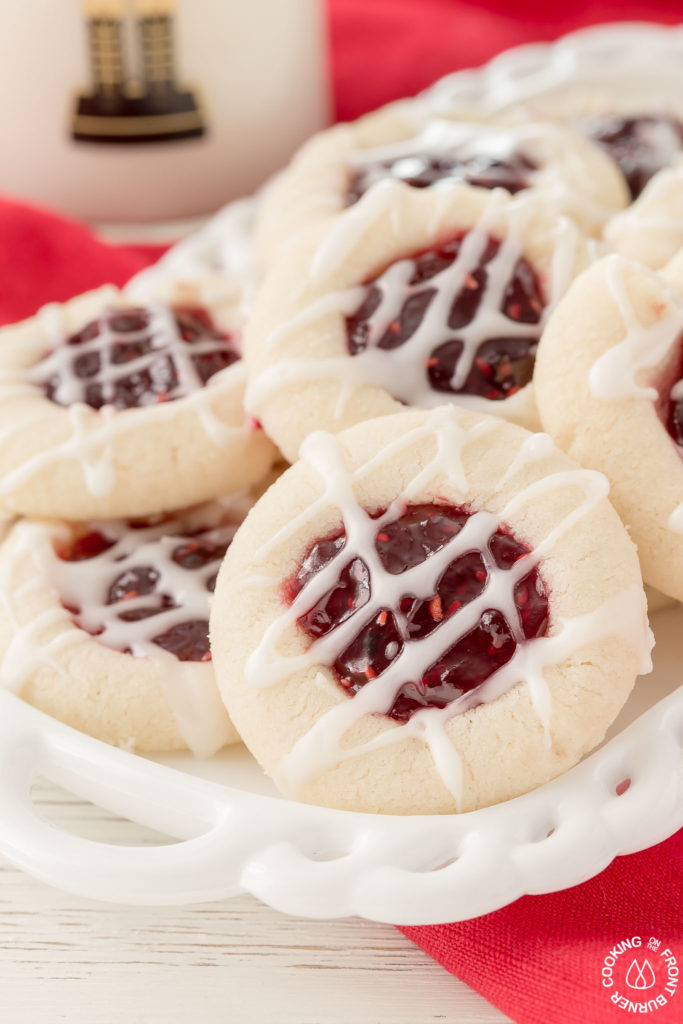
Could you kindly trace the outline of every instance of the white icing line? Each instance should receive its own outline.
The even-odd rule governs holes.
[[[361,169],[366,168],[371,187],[381,180],[401,180],[418,175],[424,168],[424,156],[451,156],[465,164],[482,156],[505,161],[518,152],[538,165],[533,169],[520,168],[520,176],[529,182],[528,193],[539,195],[558,209],[584,216],[588,221],[601,223],[608,214],[586,170],[586,160],[566,131],[551,123],[540,123],[503,127],[483,123],[446,120],[437,117],[428,119],[419,135],[386,145],[358,149],[349,156],[350,167]],[[448,189],[455,183],[468,181],[468,173],[476,174],[476,164],[470,173],[465,165],[460,175],[454,168],[454,173],[432,183],[429,188],[442,194],[448,204]],[[380,167],[373,173],[372,164],[397,161],[392,168]]]
[[[149,318],[143,327],[136,330],[117,332],[111,326],[110,319],[117,315],[124,316],[129,312],[125,307],[105,306],[97,319],[97,336],[74,346],[67,345],[67,332],[61,307],[50,307],[48,313],[41,316],[51,342],[51,351],[28,371],[28,381],[40,385],[55,375],[59,378],[54,393],[54,402],[66,406],[82,402],[86,387],[93,384],[101,385],[105,405],[115,398],[114,384],[148,367],[159,357],[165,357],[172,362],[178,381],[169,393],[169,398],[183,397],[203,386],[201,377],[194,363],[193,357],[216,351],[221,342],[213,337],[199,338],[190,345],[183,340],[171,308],[164,303],[151,303],[144,308]],[[115,344],[134,345],[143,341],[149,341],[149,350],[139,357],[116,364],[112,359]],[[95,374],[86,378],[79,378],[74,374],[74,361],[88,357],[98,360],[98,369]]]
[[[668,305],[663,308],[653,324],[646,326],[641,323],[628,295],[623,276],[630,263],[615,253],[606,258],[606,279],[609,290],[617,305],[626,333],[622,340],[599,357],[589,371],[589,389],[595,397],[606,400],[615,400],[632,397],[643,397],[656,401],[658,394],[656,387],[638,385],[636,377],[641,370],[653,368],[663,360],[683,330],[683,298],[667,287]],[[662,289],[667,285],[659,276],[639,265],[638,270],[643,276],[648,275]]]
[[[418,327],[408,340],[395,349],[385,350],[376,347],[392,321],[398,320],[402,307],[412,290],[408,286],[415,264],[411,259],[398,261],[372,283],[381,290],[381,302],[367,321],[369,329],[367,348],[352,358],[363,361],[366,351],[374,351],[373,363],[369,363],[365,375],[378,385],[382,384],[396,397],[415,405],[422,404],[424,390],[432,392],[424,366],[437,343],[455,337],[464,345],[451,382],[454,388],[462,387],[471,368],[478,348],[483,341],[497,337],[532,337],[541,335],[539,325],[522,324],[500,312],[507,286],[522,251],[515,232],[503,239],[497,253],[486,266],[487,281],[476,312],[470,323],[456,329],[447,325],[454,298],[465,288],[468,274],[478,266],[486,248],[489,235],[488,217],[482,217],[465,236],[455,260],[438,274],[414,288],[414,292],[435,291]],[[381,365],[381,379],[376,375]]]
[[[557,622],[554,636],[540,638],[518,646],[512,658],[476,690],[476,698],[468,704],[469,693],[443,709],[429,708],[417,712],[404,724],[397,724],[364,743],[349,747],[340,745],[340,740],[362,715],[376,711],[373,701],[359,702],[354,715],[348,709],[377,685],[378,679],[322,716],[283,759],[278,767],[278,776],[296,793],[312,778],[344,761],[410,738],[421,739],[429,746],[437,771],[459,808],[462,802],[461,782],[462,774],[461,762],[445,728],[448,721],[478,703],[490,703],[522,681],[528,685],[533,706],[543,726],[543,716],[550,716],[552,704],[542,669],[562,662],[579,648],[613,635],[622,637],[625,643],[635,649],[635,641],[642,642],[644,650],[651,645],[642,588],[633,587],[609,599],[596,612]],[[641,673],[651,672],[650,657],[642,657]],[[546,730],[546,745],[553,736]]]
[[[643,266],[639,266],[639,272],[650,277],[660,288],[666,288],[667,305],[663,307],[654,323],[649,326],[642,325],[628,294],[624,279],[625,272],[630,264],[624,257],[614,254],[606,260],[606,278],[609,290],[617,305],[626,332],[622,340],[610,348],[594,363],[589,372],[589,389],[596,398],[607,400],[617,400],[627,398],[646,398],[654,402],[659,398],[657,387],[639,385],[636,378],[641,371],[654,368],[664,360],[683,332],[683,298],[666,284],[664,280]],[[669,515],[666,525],[669,530],[683,535],[683,501]],[[677,401],[683,396],[683,381],[676,381],[670,392],[670,400]]]
[[[549,457],[555,452],[555,445],[551,436],[544,433],[535,433],[526,438],[498,485],[500,490],[523,469],[528,465]]]
[[[456,259],[437,275],[410,288],[409,281],[415,265],[411,258],[396,260],[372,282],[381,292],[380,303],[368,320],[369,333],[367,347],[355,355],[345,354],[328,358],[287,358],[270,364],[254,376],[247,387],[246,408],[257,417],[270,397],[288,384],[309,382],[319,377],[333,377],[343,384],[336,403],[335,416],[340,419],[355,388],[364,384],[381,388],[402,402],[421,408],[434,408],[448,402],[497,415],[520,415],[527,409],[530,384],[504,400],[491,400],[481,396],[434,391],[430,383],[426,364],[435,348],[445,341],[458,339],[463,347],[453,374],[452,387],[463,386],[481,344],[486,340],[503,337],[539,338],[553,306],[569,285],[575,261],[578,231],[566,217],[553,219],[553,255],[548,284],[543,289],[546,301],[537,324],[524,324],[502,313],[505,292],[517,262],[523,255],[521,237],[536,205],[523,197],[510,201],[506,192],[493,189],[484,213],[466,232]],[[330,274],[386,211],[388,202],[403,185],[385,180],[372,187],[358,204],[346,211],[326,237],[313,260],[312,281]],[[269,353],[276,354],[278,346],[298,331],[313,326],[330,314],[348,318],[360,307],[369,287],[359,285],[321,295],[271,332],[264,343]],[[448,321],[451,305],[478,264],[491,233],[501,242],[498,252],[486,266],[486,282],[474,318],[463,327],[449,328]],[[377,345],[412,293],[432,290],[436,291],[413,335],[396,348],[382,349]],[[504,207],[507,223],[504,231],[495,230],[494,223]],[[445,203],[451,200],[444,191]]]
[[[642,154],[639,164],[645,171],[653,175],[674,163],[680,157],[683,146],[680,135],[675,126],[666,120],[667,114],[663,112],[661,120],[656,110],[649,110],[656,120],[649,122],[641,120],[633,134],[638,156]],[[613,116],[618,122],[623,115],[617,112],[613,114],[600,114],[581,119],[572,126],[593,140],[611,156],[615,151],[609,142],[603,142],[598,134],[604,123],[610,121]],[[642,113],[643,117],[649,116],[646,108]]]
[[[338,440],[323,433],[308,436],[300,454],[324,480],[324,494],[255,552],[255,562],[264,561],[272,550],[330,506],[338,508],[347,536],[345,545],[326,566],[309,580],[289,606],[272,622],[245,665],[247,685],[268,687],[318,665],[332,664],[350,642],[383,608],[396,609],[403,593],[427,598],[450,562],[464,551],[479,549],[489,574],[484,592],[422,639],[405,642],[402,652],[378,677],[320,717],[281,762],[277,771],[295,793],[309,780],[344,760],[413,736],[427,743],[440,776],[460,806],[461,771],[456,753],[444,729],[449,719],[479,703],[492,700],[524,680],[549,744],[551,740],[551,699],[542,668],[562,661],[582,645],[616,634],[638,652],[642,671],[649,671],[651,641],[642,589],[634,586],[587,615],[551,623],[552,635],[527,641],[520,628],[513,589],[554,546],[560,537],[607,495],[608,485],[602,474],[581,470],[558,471],[529,485],[507,502],[499,516],[485,511],[474,512],[459,533],[423,562],[395,577],[384,570],[373,540],[384,524],[397,519],[410,499],[423,493],[430,482],[446,475],[467,501],[468,483],[461,459],[462,449],[476,438],[496,430],[496,421],[487,421],[468,431],[459,426],[447,407],[434,411],[425,424],[396,439],[352,474],[347,471]],[[473,628],[486,608],[496,608],[505,616],[518,646],[511,660],[475,690],[463,695],[442,710],[431,708],[416,712],[405,724],[394,723],[371,741],[351,747],[340,745],[345,734],[365,715],[387,712],[404,682],[417,678]],[[584,499],[555,526],[530,554],[518,560],[509,571],[498,569],[486,545],[492,535],[518,508],[548,491],[575,485],[585,491]],[[284,658],[278,649],[280,638],[336,583],[340,570],[356,556],[365,561],[372,583],[368,602],[328,634],[312,641],[304,652]],[[436,453],[380,518],[372,519],[357,503],[354,486],[397,453],[430,434],[436,439]],[[528,464],[551,454],[546,434],[526,439],[499,485],[499,490]]]
[[[22,463],[0,475],[0,494],[6,494],[30,480],[43,469],[64,459],[75,459],[83,470],[86,486],[91,494],[101,497],[111,493],[115,484],[114,459],[114,440],[121,435],[142,428],[147,422],[173,419],[184,411],[192,410],[196,413],[208,438],[218,446],[225,447],[248,434],[251,428],[246,420],[239,426],[232,426],[223,422],[211,408],[211,399],[221,385],[244,380],[244,370],[241,360],[214,374],[203,387],[175,401],[120,411],[109,405],[97,411],[80,402],[65,408],[72,430],[70,436],[51,447],[25,458]],[[26,394],[40,400],[29,410],[23,409],[19,420],[0,429],[0,448],[31,425],[36,428],[42,421],[53,414],[53,406],[32,386]],[[20,397],[14,389],[8,391],[0,384],[0,399]]]
[[[96,557],[68,563],[57,556],[45,527],[26,522],[14,526],[15,557],[0,562],[0,604],[14,634],[0,664],[2,683],[19,694],[33,674],[45,665],[69,678],[55,657],[61,650],[93,640],[120,652],[129,649],[132,657],[147,657],[161,665],[160,682],[186,745],[199,757],[209,756],[224,745],[230,734],[230,724],[217,689],[211,663],[182,662],[152,640],[181,622],[209,619],[210,595],[205,584],[220,566],[220,557],[195,570],[179,567],[170,557],[175,547],[199,541],[229,542],[238,527],[225,518],[243,512],[245,503],[238,494],[233,501],[213,502],[153,526],[131,529],[120,519],[86,523],[85,530],[97,530],[115,541],[114,545]],[[22,598],[48,580],[55,588],[63,602],[82,609],[76,616],[78,627],[63,629],[48,641],[43,634],[52,624],[70,627],[75,617],[64,608],[49,608],[21,627],[15,610]],[[150,567],[159,574],[154,593],[106,604],[109,586],[128,569]],[[178,606],[133,622],[120,620],[119,612],[154,606],[156,594],[169,594]],[[29,558],[34,569],[30,578],[18,591],[11,586],[17,567]],[[52,535],[67,544],[71,536],[69,528],[55,524]],[[87,633],[101,630],[95,638]]]
[[[667,521],[667,525],[668,529],[677,534],[683,534],[683,501],[671,513]]]
[[[483,154],[499,160],[507,160],[517,148],[524,135],[522,130],[473,122],[460,122],[437,118],[428,120],[421,132],[409,138],[375,147],[369,147],[354,151],[349,160],[353,166],[362,168],[369,164],[392,161],[402,158],[419,158],[422,154],[440,156],[456,150],[458,159],[467,160]],[[394,176],[399,177],[410,176],[398,169],[394,169]]]
[[[266,350],[271,350],[284,340],[303,328],[313,325],[321,318],[330,313],[342,314],[349,317],[360,305],[366,292],[365,286],[359,285],[340,292],[324,294],[303,309],[292,318],[277,326],[266,338],[265,344]]]
[[[70,614],[64,608],[49,608],[22,625],[18,612],[22,601],[36,588],[41,570],[41,561],[45,555],[45,538],[29,523],[19,523],[14,528],[15,536],[22,538],[16,556],[11,560],[5,558],[0,561],[0,606],[12,635],[0,661],[0,675],[1,685],[20,695],[28,679],[44,665],[49,665],[54,671],[66,677],[66,673],[57,660],[56,655],[61,651],[85,641],[86,637],[74,629],[61,630],[47,642],[43,636],[44,630],[71,622]],[[34,572],[22,586],[16,588],[14,582],[16,571],[25,561],[32,565]]]
[[[395,181],[387,179],[379,182],[365,194],[362,201],[350,208],[336,222],[317,251],[313,260],[310,273],[313,281],[322,281],[334,272],[358,243],[360,239],[372,226],[379,219],[389,212],[391,224],[395,231],[399,226],[394,215],[397,203],[402,191],[406,186]]]

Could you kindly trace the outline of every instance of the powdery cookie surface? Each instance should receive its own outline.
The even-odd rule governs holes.
[[[129,524],[119,519],[76,525],[54,521],[24,520],[15,525],[0,548],[0,683],[48,714],[103,741],[143,751],[163,751],[190,748],[203,757],[239,739],[219,698],[207,643],[210,589],[224,551],[246,510],[245,500],[237,497],[230,502],[211,502],[172,518]]]
[[[535,435],[499,420],[446,406],[432,411],[411,411],[356,426],[340,435],[314,434],[304,445],[301,461],[286,472],[253,509],[235,537],[219,576],[209,625],[219,688],[245,743],[286,795],[309,802],[348,809],[392,813],[436,813],[468,810],[512,797],[559,774],[599,742],[626,698],[639,671],[648,671],[651,642],[636,550],[606,497],[608,485],[602,475],[582,469],[558,451],[546,435]],[[539,603],[526,586],[537,567],[549,613],[548,633],[518,644],[512,657],[480,686],[441,707],[426,707],[400,720],[393,716],[408,680],[416,680],[498,608],[513,622],[520,578],[524,577],[528,601]],[[459,532],[425,556],[391,571],[379,553],[401,515],[426,503],[430,509],[467,509],[472,514]],[[438,594],[456,559],[481,552],[488,582],[476,598],[446,608]],[[412,622],[432,616],[431,632],[416,641],[382,634],[404,615],[403,594],[421,605]],[[490,542],[503,523],[528,554],[504,570],[492,567]],[[347,682],[331,666],[354,653],[359,656]],[[318,628],[317,640],[298,624],[301,617]],[[388,665],[375,674],[370,658],[384,657]],[[359,653],[356,638],[361,632],[370,644]],[[493,651],[504,642],[494,628]]]
[[[683,330],[683,275],[668,272],[669,280],[624,257],[612,254],[593,266],[576,281],[550,319],[539,348],[535,380],[542,422],[561,447],[585,466],[601,470],[610,479],[612,500],[637,545],[645,581],[680,601],[683,597],[683,465],[681,450],[666,427],[672,396],[680,393],[681,337]]]
[[[215,343],[199,340],[194,349],[182,340],[170,307],[161,302],[148,305],[151,327],[144,329],[154,337],[153,350],[168,338],[167,357],[150,353],[137,358],[116,356],[119,340],[105,346],[94,374],[87,360],[99,360],[98,339],[72,346],[66,341],[94,322],[102,324],[109,313],[131,308],[131,302],[114,288],[104,287],[61,305],[50,305],[28,321],[0,329],[0,501],[18,513],[75,519],[146,514],[181,507],[241,488],[260,478],[276,456],[272,444],[247,418],[242,408],[245,378],[232,306],[218,307],[209,313],[218,332],[226,332],[236,360],[211,376],[203,387],[191,355],[205,350],[212,360]],[[139,408],[115,408],[106,389],[118,387],[123,377],[136,389],[144,371],[154,380],[162,365],[173,365],[178,381],[177,393],[146,397]],[[103,386],[105,402],[98,410],[85,402],[85,388]],[[59,381],[54,402],[48,397],[44,386],[57,373]],[[73,376],[77,363],[83,378]]]
[[[613,217],[605,229],[604,238],[612,248],[626,257],[643,263],[653,269],[662,269],[683,247],[683,160],[679,160],[675,166],[661,170],[652,177],[637,200],[626,210]]]
[[[245,337],[245,357],[249,379],[246,405],[291,462],[309,432],[322,428],[336,432],[364,419],[400,410],[400,403],[426,408],[449,401],[500,416],[533,428],[538,422],[530,379],[535,345],[549,311],[589,259],[585,241],[570,219],[549,216],[543,206],[523,194],[514,199],[500,190],[489,192],[458,184],[445,189],[415,189],[394,181],[380,182],[330,225],[314,227],[294,241],[271,271],[256,300]],[[422,267],[418,284],[411,279],[417,258],[457,243],[457,258],[435,255],[434,274]],[[517,356],[492,355],[495,366],[487,368],[481,345],[502,337],[507,351],[522,346]],[[347,330],[351,321],[367,310],[361,348],[351,355]],[[366,303],[373,280],[381,290],[382,301],[370,311]],[[438,391],[432,383],[433,365],[443,353],[444,366]],[[461,391],[482,362],[483,368],[474,394]]]
[[[503,187],[513,193],[526,189],[547,205],[550,212],[572,216],[586,233],[598,234],[608,217],[626,205],[629,197],[622,175],[598,147],[580,135],[549,122],[506,124],[504,119],[456,120],[463,113],[453,110],[449,116],[431,117],[419,102],[392,104],[351,124],[338,125],[314,137],[302,148],[265,197],[256,220],[256,241],[261,265],[271,266],[285,242],[310,223],[335,217],[377,181],[387,179],[407,181],[412,187],[447,188],[459,181],[483,188]]]

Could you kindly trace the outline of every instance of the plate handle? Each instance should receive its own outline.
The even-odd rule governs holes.
[[[130,904],[180,904],[224,898],[241,891],[236,863],[244,862],[243,837],[253,844],[255,837],[253,800],[271,801],[250,795],[249,828],[239,827],[245,815],[244,798],[240,793],[139,758],[91,739],[31,708],[10,692],[0,689],[0,853],[13,864],[45,882],[78,895]],[[173,837],[167,845],[136,847],[97,842],[63,832],[40,816],[31,798],[31,787],[37,776],[44,776],[94,803]]]

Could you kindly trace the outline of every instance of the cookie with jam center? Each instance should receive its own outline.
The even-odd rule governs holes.
[[[638,672],[649,672],[651,643],[636,549],[607,498],[607,480],[561,454],[547,435],[530,433],[502,420],[443,405],[431,411],[408,411],[362,423],[338,435],[318,431],[307,438],[298,461],[265,494],[236,534],[219,574],[210,622],[213,659],[223,700],[248,747],[286,796],[326,806],[384,813],[446,813],[469,810],[514,797],[566,770],[597,744],[627,698]]]

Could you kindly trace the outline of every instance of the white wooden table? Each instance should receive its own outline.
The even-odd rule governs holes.
[[[182,908],[133,908],[104,905],[60,893],[0,863],[0,1023],[5,1024],[239,1024],[433,1024],[500,1024],[508,1019],[415,947],[396,929],[359,920],[315,921],[284,917],[246,896],[222,903]],[[155,834],[96,809],[46,782],[36,785],[36,801],[49,819],[88,838],[119,842],[159,842]]]

